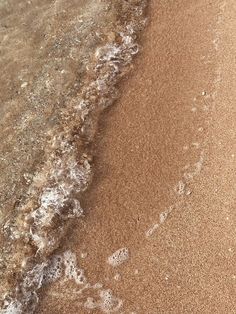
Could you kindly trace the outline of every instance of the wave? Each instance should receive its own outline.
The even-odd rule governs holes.
[[[42,70],[38,76],[28,96],[32,98],[35,94],[42,100],[47,98],[50,88],[59,95],[61,88],[65,88],[63,106],[55,107],[52,115],[56,115],[57,121],[48,128],[45,136],[43,162],[38,166],[37,171],[31,179],[24,195],[17,204],[9,217],[4,221],[3,228],[6,240],[5,245],[11,245],[12,249],[8,255],[2,256],[6,259],[4,275],[2,277],[2,314],[17,313],[33,313],[37,307],[40,289],[44,286],[57,279],[61,270],[62,257],[53,255],[68,231],[73,221],[83,216],[83,210],[80,204],[80,196],[88,187],[93,177],[92,151],[91,147],[95,137],[99,117],[105,108],[111,105],[118,97],[117,85],[121,79],[128,71],[133,58],[139,52],[138,37],[146,22],[145,13],[147,1],[138,0],[130,1],[93,1],[86,3],[78,19],[80,28],[67,28],[59,35],[53,39],[53,48],[57,44],[62,52],[75,38],[75,31],[79,32],[80,44],[80,60],[75,59],[80,65],[80,82],[70,88],[59,85],[58,91],[49,81],[49,88],[46,92],[38,82],[42,82]],[[73,24],[69,17],[65,17],[63,13],[66,6],[63,2],[59,8],[61,16],[59,22],[63,23],[66,18],[68,25]],[[39,10],[38,14],[47,19],[50,15],[48,10]],[[52,46],[41,48],[53,51]],[[76,279],[81,281],[82,275]],[[54,52],[53,58],[57,57]],[[23,83],[22,88],[27,86]],[[74,53],[73,48],[70,53]],[[95,38],[91,34],[95,34]]]

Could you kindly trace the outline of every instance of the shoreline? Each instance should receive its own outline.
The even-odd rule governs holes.
[[[33,67],[27,73],[29,82],[22,83],[19,87],[23,89],[22,94],[16,91],[15,95],[21,95],[16,99],[22,107],[21,112],[26,121],[19,114],[13,121],[17,131],[15,138],[7,125],[8,136],[12,138],[12,142],[8,143],[5,138],[4,144],[11,153],[7,164],[11,171],[23,173],[25,168],[30,173],[24,173],[20,185],[26,190],[14,204],[17,194],[11,200],[12,206],[8,211],[5,207],[0,221],[2,227],[0,240],[2,245],[0,272],[1,280],[1,313],[32,313],[37,305],[39,291],[43,286],[55,281],[63,275],[67,281],[73,278],[78,284],[83,284],[86,278],[75,267],[76,257],[68,252],[59,256],[54,256],[54,252],[73,224],[73,220],[79,220],[83,215],[83,210],[80,205],[81,194],[86,190],[91,180],[92,172],[91,167],[92,159],[90,147],[93,142],[99,116],[106,107],[112,104],[116,96],[116,85],[128,70],[133,57],[138,51],[137,38],[145,23],[144,11],[146,6],[146,0],[139,0],[131,3],[106,1],[83,1],[66,5],[66,1],[52,4],[46,0],[44,11],[34,3],[20,3],[13,13],[16,17],[16,25],[10,21],[23,38],[26,30],[21,31],[17,23],[19,18],[28,20],[33,11],[38,20],[52,15],[52,22],[47,24],[33,24],[36,30],[37,44],[33,46],[32,53],[38,53],[37,45],[42,41],[45,45],[45,36],[41,36],[46,29],[48,45],[40,47],[50,62],[43,62],[43,58],[35,59],[44,65],[39,72]],[[0,13],[6,21],[14,19],[7,13],[13,3],[5,3]],[[6,44],[7,48],[14,46],[6,27],[4,39],[8,40]],[[106,291],[101,290],[104,310],[107,306],[106,301],[109,296]],[[20,40],[23,51],[28,51],[32,48],[29,43]],[[66,72],[71,74],[70,80],[65,83],[63,77]],[[6,168],[0,179],[6,180],[9,173]],[[1,161],[6,162],[5,154],[9,152],[2,150]],[[6,112],[3,118],[3,127],[10,115]],[[18,155],[18,165],[14,163],[14,149]],[[5,65],[14,69],[12,59]],[[30,153],[31,149],[36,151],[37,160]],[[30,164],[37,165],[37,171],[31,170]],[[27,54],[22,56],[24,62],[28,62]],[[20,11],[24,11],[23,17],[18,15]],[[60,22],[65,26],[57,28]],[[63,65],[71,70],[61,69]],[[14,180],[17,176],[17,184],[20,178],[15,174]],[[77,67],[73,68],[72,59]],[[16,193],[22,193],[20,187]],[[12,189],[8,182],[7,189]],[[18,150],[25,151],[21,155]],[[85,41],[81,44],[80,37]],[[40,120],[33,124],[34,119]],[[20,148],[14,145],[16,141]],[[29,163],[25,164],[24,157]]]
[[[222,202],[229,212],[233,210],[234,192],[223,179],[225,192],[230,191],[230,201],[226,207],[226,197],[221,194],[217,195],[215,187],[221,180],[222,175],[229,178],[226,165],[223,173],[219,172],[218,161],[223,160],[217,147],[220,135],[215,128],[215,121],[222,121],[222,132],[226,125],[216,109],[216,104],[221,105],[224,112],[224,105],[220,103],[221,89],[228,85],[232,78],[228,77],[222,88],[217,84],[219,65],[223,72],[235,49],[233,44],[227,60],[223,56],[230,42],[225,41],[231,33],[224,29],[222,25],[232,25],[229,17],[231,1],[225,8],[220,3],[185,1],[167,5],[164,0],[157,4],[152,0],[150,9],[151,21],[143,36],[143,50],[134,63],[134,70],[130,77],[121,84],[121,97],[114,106],[104,114],[97,137],[95,151],[95,173],[94,180],[89,190],[83,197],[82,204],[86,211],[86,216],[65,242],[61,250],[69,249],[76,253],[80,267],[84,270],[92,283],[102,283],[106,289],[111,289],[123,302],[125,313],[196,313],[223,312],[230,313],[234,308],[232,278],[234,269],[230,257],[230,236],[226,235],[230,231],[232,241],[233,233],[232,227],[234,219],[231,212],[231,229],[224,220],[225,212],[219,212]],[[54,299],[53,290],[60,291],[60,286],[55,286],[46,290],[38,313],[47,313],[47,309],[62,313],[91,312],[87,309],[82,310],[77,300]],[[111,267],[106,259],[120,248],[126,248],[130,251],[128,260],[118,267]],[[231,127],[229,133],[233,131],[234,120],[229,115],[234,112],[232,105],[231,113],[227,112]],[[228,155],[229,141],[222,151]],[[95,309],[91,313],[102,313]],[[236,168],[231,164],[233,174]]]
[[[53,14],[55,26],[61,17],[74,46],[91,61],[90,67],[84,69],[85,84],[79,94],[71,87],[70,94],[62,80],[54,81],[58,77],[52,68],[52,91],[70,98],[56,114],[63,117],[51,129],[45,150],[46,163],[29,188],[32,193],[15,205],[15,215],[6,227],[12,251],[8,252],[10,280],[5,276],[6,287],[2,285],[1,292],[19,279],[14,298],[8,297],[1,313],[33,313],[39,314],[108,313],[134,314],[185,313],[233,313],[236,307],[235,232],[236,116],[235,103],[236,93],[236,67],[234,61],[236,53],[236,4],[232,1],[179,0],[171,2],[151,0],[148,12],[150,20],[141,36],[142,51],[131,65],[131,73],[126,73],[133,55],[137,52],[135,29],[138,33],[143,22],[143,1],[126,2],[92,1],[88,3],[87,21],[95,35],[80,50],[73,35],[79,32],[70,26],[78,21],[73,6],[80,7],[71,2],[66,20],[63,1],[49,7],[45,16]],[[40,82],[26,82],[21,85],[24,92],[19,96],[22,108],[31,104],[23,101],[30,84],[39,86],[41,100],[47,97]],[[100,8],[97,21],[104,33],[98,37],[93,19],[96,8]],[[109,108],[111,98],[116,99],[116,83],[121,97]],[[51,109],[43,114],[49,118],[52,113],[54,99],[51,93]],[[66,48],[71,49],[61,28],[61,34]],[[86,191],[91,175],[90,167],[94,170],[92,183]],[[22,163],[16,171],[21,171],[27,165]],[[20,274],[18,270],[21,264],[26,270]],[[53,36],[49,40],[49,50],[54,41]],[[22,180],[21,187],[29,189],[26,183]],[[84,33],[90,35],[83,21]],[[91,56],[86,56],[86,50],[91,48]],[[59,30],[51,28],[51,36]],[[107,105],[101,116],[97,126],[98,116]],[[12,137],[8,127],[3,130]],[[69,79],[73,83],[76,72]],[[119,8],[124,14],[118,17]],[[40,73],[42,79],[48,75]],[[68,220],[76,216],[71,224]],[[66,89],[60,93],[60,86]],[[73,67],[68,60],[68,68]],[[49,255],[59,245],[58,250]],[[5,241],[1,234],[0,241]]]

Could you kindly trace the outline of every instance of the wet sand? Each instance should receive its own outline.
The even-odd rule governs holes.
[[[91,147],[97,127],[97,121],[104,108],[110,106],[117,97],[116,86],[128,70],[134,55],[138,53],[137,38],[145,23],[146,0],[130,1],[94,0],[84,1],[48,0],[42,1],[9,0],[0,2],[0,66],[1,70],[0,113],[0,257],[0,310],[1,314],[18,313],[33,313],[38,302],[38,292],[42,286],[56,280],[63,275],[65,279],[75,279],[81,284],[84,278],[73,265],[73,255],[60,257],[54,256],[54,252],[61,243],[74,221],[78,221],[83,213],[80,203],[80,195],[87,189],[92,177],[92,156]]]
[[[85,217],[71,232],[61,249],[76,252],[80,267],[84,269],[87,277],[91,283],[101,283],[123,301],[123,306],[119,313],[234,313],[236,308],[235,229],[236,216],[234,207],[235,201],[235,143],[236,112],[234,104],[235,94],[235,24],[236,9],[234,1],[176,1],[168,2],[164,1],[152,1],[149,10],[150,22],[143,37],[143,50],[136,62],[131,77],[123,82],[121,99],[105,114],[101,122],[95,148],[95,173],[92,186],[84,196],[82,204],[85,209]],[[38,313],[100,313],[100,311],[81,307],[80,299],[71,288],[64,285],[56,284],[43,292]],[[113,267],[107,263],[107,258],[122,246],[129,249],[129,258],[119,266]]]

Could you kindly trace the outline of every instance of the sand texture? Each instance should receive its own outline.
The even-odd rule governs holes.
[[[236,113],[234,101],[235,97],[235,3],[231,1],[222,2],[200,1],[152,1],[149,11],[150,23],[143,36],[143,50],[136,62],[132,76],[122,85],[122,98],[104,117],[97,137],[95,177],[91,188],[84,198],[83,205],[87,212],[84,222],[72,231],[62,250],[69,249],[77,253],[78,261],[92,283],[100,282],[123,301],[123,307],[118,313],[234,313],[236,304],[235,247],[235,135]],[[100,310],[79,309],[76,305],[79,298],[71,292],[69,301],[60,294],[56,299],[53,288],[46,291],[39,313],[46,313],[51,303],[55,312],[88,313],[100,313]],[[107,258],[118,249],[124,247],[129,250],[129,259],[115,268],[107,262]],[[87,258],[80,258],[84,251]]]
[[[36,314],[77,313],[170,314],[204,313],[230,314],[236,312],[236,276],[235,259],[236,243],[235,239],[236,225],[235,199],[236,173],[236,109],[235,105],[236,87],[236,4],[234,0],[191,0],[159,1],[151,0],[147,9],[148,23],[141,37],[141,51],[133,63],[132,72],[119,83],[120,97],[113,106],[106,109],[100,118],[91,150],[94,171],[92,183],[79,199],[84,212],[80,219],[73,221],[62,238],[55,254],[63,260],[65,274],[40,290]],[[69,274],[68,268],[73,269]]]

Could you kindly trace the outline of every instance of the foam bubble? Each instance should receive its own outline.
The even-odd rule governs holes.
[[[21,314],[22,312],[22,306],[20,302],[16,301],[11,301],[11,302],[7,304],[7,308],[2,310],[1,311],[0,313],[3,314]],[[6,306],[6,303],[5,304]]]
[[[158,229],[159,225],[160,224],[154,224],[153,226],[149,228],[146,232],[146,237],[148,237],[152,236],[154,232]]]
[[[67,279],[73,279],[78,284],[84,284],[86,281],[83,270],[77,267],[77,262],[76,255],[73,253],[69,251],[65,251],[64,256],[65,274],[65,275]]]
[[[183,195],[185,191],[186,185],[181,179],[177,184],[175,188],[175,189],[177,193],[177,194],[182,195]]]
[[[63,274],[63,260],[62,256],[58,255],[55,255],[50,261],[48,266],[46,270],[45,271],[44,277],[45,283],[48,283],[53,282],[59,279]]]
[[[109,257],[107,261],[108,263],[109,264],[114,267],[118,266],[125,262],[129,257],[129,250],[126,248],[120,248]]]
[[[111,290],[109,289],[107,290],[102,290],[100,293],[101,301],[100,305],[101,309],[102,310],[106,313],[109,313],[117,311],[122,307],[123,303],[123,301],[122,300],[117,298],[118,297],[114,297]]]
[[[167,218],[169,214],[169,212],[165,211],[167,212],[164,212],[160,213],[159,220],[160,218],[160,224],[163,224]]]
[[[103,284],[98,282],[99,283],[95,283],[93,286],[94,289],[101,289],[103,286]]]
[[[44,273],[47,266],[47,264],[45,263],[40,263],[42,264],[37,264],[32,270],[28,271],[27,275],[24,279],[22,285],[23,290],[26,291],[30,290],[33,288],[35,290],[37,290],[42,287],[42,286],[44,282]]]

